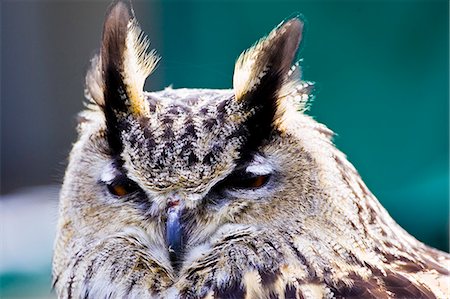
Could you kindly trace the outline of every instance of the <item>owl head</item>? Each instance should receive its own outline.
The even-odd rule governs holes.
[[[184,278],[189,281],[194,269],[209,262],[213,253],[215,263],[220,261],[220,254],[235,257],[222,262],[230,266],[221,273],[224,288],[229,288],[233,277],[242,277],[242,267],[253,267],[262,273],[277,273],[287,257],[280,253],[283,245],[293,241],[293,235],[307,226],[307,222],[314,218],[322,218],[321,207],[339,204],[324,199],[333,187],[327,189],[320,183],[339,172],[331,165],[342,156],[330,156],[332,132],[303,113],[313,84],[301,80],[301,71],[295,60],[302,34],[303,22],[297,18],[287,20],[238,57],[234,70],[232,89],[166,89],[154,92],[143,91],[144,82],[160,60],[154,51],[148,51],[149,44],[139,27],[130,4],[117,0],[107,11],[99,54],[92,59],[92,65],[86,77],[87,110],[80,114],[79,137],[72,151],[61,194],[59,227],[55,250],[54,265],[55,284],[62,294],[70,281],[71,293],[101,294],[108,280],[119,289],[121,280],[140,282],[150,275],[147,291],[163,292]]]

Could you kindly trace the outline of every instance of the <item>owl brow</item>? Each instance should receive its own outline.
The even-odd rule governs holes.
[[[115,178],[119,176],[126,176],[128,179],[127,171],[122,167],[123,163],[123,162],[120,157],[116,156],[112,160],[102,171],[100,179],[101,182],[107,183],[111,181]]]
[[[253,160],[251,164],[250,162],[249,165],[246,165],[245,170],[248,174],[249,173],[256,175],[267,175],[273,173],[274,171],[273,167],[268,162],[263,156],[259,155],[255,155]]]
[[[260,155],[256,153],[256,154],[250,156],[251,159],[246,161],[245,160],[243,164],[238,164],[221,182],[228,180],[226,179],[231,179],[240,177],[244,176],[265,175],[270,174],[274,171],[273,170],[270,165],[266,167],[262,166],[258,170],[258,166],[252,164],[253,161],[255,156],[259,156]]]

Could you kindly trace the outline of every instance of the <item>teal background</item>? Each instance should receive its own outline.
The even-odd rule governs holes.
[[[389,1],[174,1],[159,1],[134,1],[136,15],[155,48],[162,57],[158,68],[146,83],[146,90],[157,90],[172,84],[174,88],[185,87],[230,88],[235,60],[240,53],[266,34],[283,19],[300,13],[307,24],[300,52],[305,79],[316,82],[315,99],[308,113],[337,133],[335,143],[356,167],[368,186],[398,223],[418,239],[432,246],[449,251],[449,6],[448,1],[409,0]],[[1,176],[0,203],[17,199],[19,207],[24,188],[57,184],[62,181],[67,156],[75,137],[75,114],[82,109],[84,75],[89,59],[99,46],[103,17],[108,5],[107,1],[5,1],[1,1],[1,143]],[[0,254],[0,298],[49,298],[51,241],[34,242],[27,248],[16,248],[18,261],[31,252],[45,251],[41,262],[27,267],[2,268],[6,255]],[[13,230],[16,238],[27,239],[26,227],[31,228],[32,238],[52,239],[53,231],[39,229],[28,217],[16,214],[22,226],[16,228],[0,218],[1,227]],[[51,210],[40,221],[56,221],[56,212]],[[1,245],[16,243],[0,236]],[[55,192],[51,197],[56,208],[57,197]],[[15,263],[8,255],[8,264]]]

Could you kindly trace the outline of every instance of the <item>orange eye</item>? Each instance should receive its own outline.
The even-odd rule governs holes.
[[[108,186],[109,192],[117,196],[123,196],[127,194],[129,194],[128,193],[125,187],[121,185],[117,185],[115,186]]]
[[[133,193],[139,189],[138,185],[134,182],[126,178],[120,177],[115,180],[107,185],[108,191],[113,195],[120,197],[122,197],[130,194]]]
[[[261,175],[256,177],[255,177],[250,180],[249,181],[249,187],[254,188],[258,188],[263,186],[268,180],[269,176],[267,175]]]
[[[228,184],[229,187],[237,189],[255,189],[263,187],[268,181],[270,177],[270,173],[266,175],[259,175],[246,177],[245,175],[243,176],[237,177],[232,179]]]

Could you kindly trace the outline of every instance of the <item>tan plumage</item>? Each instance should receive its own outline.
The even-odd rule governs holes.
[[[184,89],[167,89],[157,92],[143,92],[143,84],[158,60],[153,52],[147,55],[147,46],[128,3],[116,0],[107,13],[100,54],[92,60],[92,67],[87,76],[86,96],[91,101],[87,110],[81,113],[78,139],[73,148],[60,197],[60,213],[53,265],[54,285],[59,298],[448,298],[450,256],[419,242],[398,226],[367,188],[355,169],[331,141],[333,132],[303,113],[313,84],[301,80],[300,68],[293,64],[301,36],[302,22],[295,18],[284,22],[263,39],[241,55],[236,64],[232,90]]]

